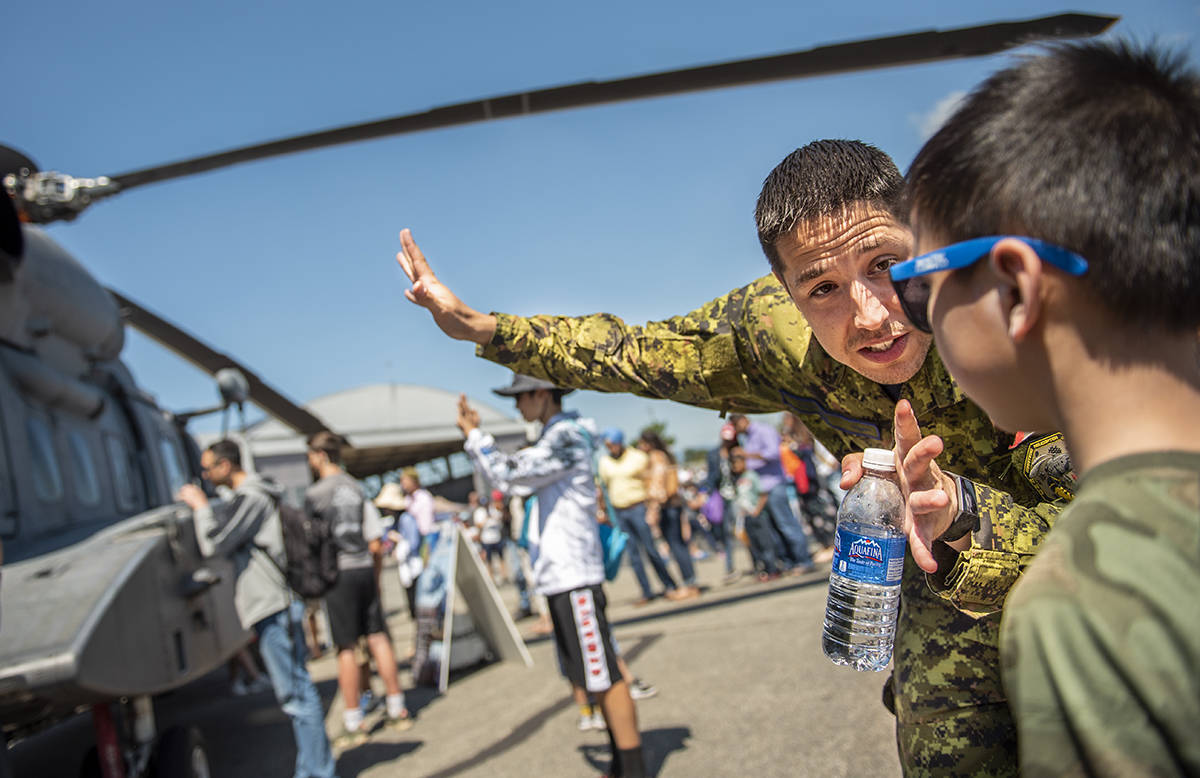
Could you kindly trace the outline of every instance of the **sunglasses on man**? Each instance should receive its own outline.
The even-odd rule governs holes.
[[[926,333],[932,333],[928,309],[930,294],[929,274],[945,270],[955,270],[970,266],[987,256],[998,242],[1007,238],[1019,240],[1033,249],[1040,259],[1074,276],[1080,276],[1088,269],[1088,263],[1084,258],[1065,248],[1036,239],[1020,236],[989,236],[956,243],[894,265],[890,269],[891,282],[897,293],[902,310],[915,328]]]

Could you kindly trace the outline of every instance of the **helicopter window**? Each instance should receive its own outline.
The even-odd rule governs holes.
[[[181,454],[174,442],[170,438],[162,437],[160,441],[160,448],[163,464],[171,495],[175,495],[187,481],[182,463]]]
[[[124,510],[136,510],[139,506],[138,494],[129,450],[122,440],[112,435],[106,434],[104,439],[107,456],[111,465],[117,504]]]
[[[57,502],[63,497],[63,483],[55,452],[52,433],[44,421],[38,417],[29,416],[26,424],[32,458],[33,479],[35,492],[40,499],[46,502]]]
[[[99,504],[101,497],[101,490],[96,468],[87,441],[81,433],[73,430],[68,435],[68,448],[71,455],[75,484],[76,496],[83,505],[94,506]]]

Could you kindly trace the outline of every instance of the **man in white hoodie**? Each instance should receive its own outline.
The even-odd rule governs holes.
[[[536,443],[511,454],[498,450],[492,436],[479,429],[479,415],[460,395],[457,424],[466,437],[465,448],[476,468],[496,489],[509,494],[534,494],[537,500],[536,519],[530,533],[534,585],[537,592],[547,597],[564,674],[576,685],[597,696],[606,720],[613,757],[610,775],[640,778],[646,773],[634,703],[618,666],[605,609],[604,574],[596,511],[596,489],[593,468],[593,451],[596,432],[593,421],[562,410],[562,397],[569,392],[547,381],[515,374],[511,385],[493,391],[499,395],[512,398],[525,421],[540,421],[544,427]]]
[[[232,488],[232,499],[212,505],[199,487],[189,484],[181,488],[178,498],[193,509],[197,542],[203,555],[230,558],[236,571],[235,607],[242,626],[257,633],[261,653],[278,701],[292,722],[297,749],[294,778],[334,778],[335,764],[325,729],[322,702],[306,668],[307,648],[301,624],[304,614],[304,604],[291,593],[283,573],[285,558],[278,504],[282,491],[280,486],[242,469],[240,449],[235,441],[219,440],[202,453],[201,464],[206,479],[215,486]]]

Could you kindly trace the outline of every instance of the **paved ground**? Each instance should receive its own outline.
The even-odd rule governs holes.
[[[627,570],[609,588],[609,615],[634,674],[658,686],[659,695],[637,704],[650,774],[661,776],[898,776],[891,717],[879,702],[883,674],[865,674],[834,666],[821,655],[819,636],[826,589],[827,565],[806,576],[761,584],[747,577],[722,587],[720,563],[712,559],[698,563],[700,583],[707,588],[702,598],[679,604],[659,600],[640,608],[632,606],[637,587]],[[399,776],[596,776],[608,766],[609,754],[604,732],[578,732],[568,685],[558,676],[551,644],[537,639],[528,642],[535,667],[496,663],[454,676],[446,696],[419,689],[409,691],[409,704],[417,716],[416,726],[403,734],[377,728],[367,744],[338,755],[341,778]],[[208,741],[213,774],[221,778],[290,776],[294,756],[290,725],[268,694],[243,699],[229,696],[223,671],[156,701],[160,727],[182,722],[199,726]],[[90,718],[81,717],[12,748],[17,776],[74,776],[91,739]],[[386,575],[385,599],[399,655],[410,645],[412,631],[394,575]],[[330,710],[330,732],[339,721],[333,660],[325,657],[310,666]],[[516,602],[512,587],[501,587],[506,601]]]

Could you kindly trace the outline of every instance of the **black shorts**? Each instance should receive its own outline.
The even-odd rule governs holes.
[[[360,568],[340,571],[336,583],[325,595],[333,643],[340,650],[354,647],[359,637],[380,633],[387,634],[379,593],[372,568]]]
[[[563,674],[573,683],[590,692],[603,692],[608,690],[614,682],[622,680],[616,654],[612,649],[611,633],[605,612],[606,600],[601,585],[595,585],[548,596],[548,607],[552,618],[556,643],[563,666]]]

